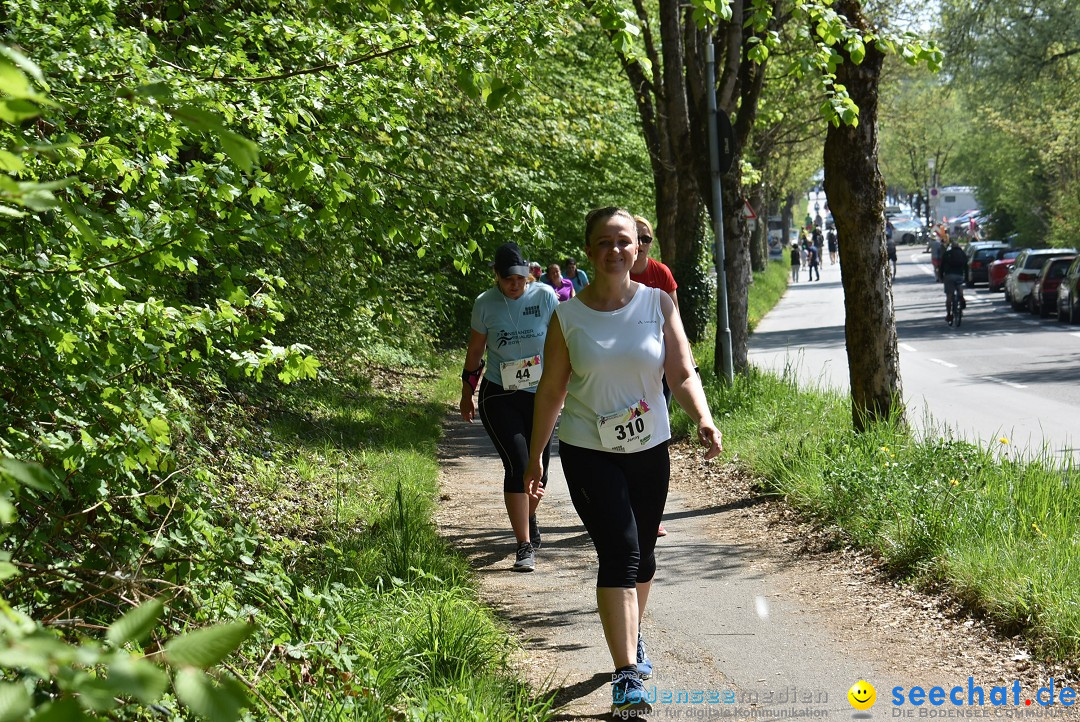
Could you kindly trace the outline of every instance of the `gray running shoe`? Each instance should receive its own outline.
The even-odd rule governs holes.
[[[518,545],[516,556],[516,560],[512,570],[518,572],[532,572],[535,567],[535,556],[533,546],[530,542],[523,542]]]
[[[541,546],[542,540],[540,531],[538,527],[537,519],[535,513],[529,517],[529,530],[530,542],[534,550],[538,550]]]

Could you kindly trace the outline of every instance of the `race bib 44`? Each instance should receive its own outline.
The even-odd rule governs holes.
[[[529,357],[502,363],[500,366],[502,385],[505,390],[514,390],[534,388],[538,385],[542,372],[542,363],[540,354]]]

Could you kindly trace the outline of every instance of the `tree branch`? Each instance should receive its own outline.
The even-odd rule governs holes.
[[[400,46],[354,58],[343,63],[325,63],[321,65],[289,71],[273,75],[259,76],[200,76],[198,80],[210,82],[231,83],[260,83],[286,79],[302,75],[319,73],[332,69],[357,65],[372,60],[416,47],[420,44],[412,42]],[[168,66],[189,74],[190,70],[159,57],[159,61]]]

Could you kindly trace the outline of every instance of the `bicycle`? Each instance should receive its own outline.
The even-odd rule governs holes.
[[[958,327],[961,325],[963,309],[965,308],[966,304],[961,286],[958,284],[949,289],[950,295],[948,300],[949,316],[952,318],[948,322],[950,326]]]

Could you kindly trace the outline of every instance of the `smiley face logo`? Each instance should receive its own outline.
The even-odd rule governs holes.
[[[876,701],[876,692],[875,688],[864,680],[860,680],[848,690],[848,699],[851,706],[857,710],[865,711],[874,705]]]

